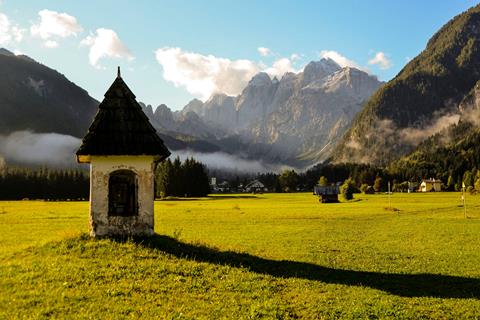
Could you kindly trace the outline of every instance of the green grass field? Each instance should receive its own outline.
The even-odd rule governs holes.
[[[480,196],[467,196],[468,219],[464,219],[459,193],[417,194],[394,194],[391,199],[392,206],[400,211],[387,210],[388,200],[386,195],[356,195],[356,201],[337,204],[320,204],[315,196],[303,194],[230,195],[190,200],[157,201],[155,205],[156,236],[150,239],[136,239],[125,241],[91,239],[88,235],[88,202],[0,202],[0,318],[69,318],[113,319],[126,318],[212,319],[305,318],[370,318],[445,319],[480,318]]]

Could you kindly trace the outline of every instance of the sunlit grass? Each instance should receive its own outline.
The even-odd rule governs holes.
[[[157,237],[150,239],[132,239],[128,241],[98,240],[88,238],[88,202],[0,202],[0,318],[163,318],[422,318],[476,318],[480,313],[480,196],[467,196],[468,219],[464,219],[459,193],[419,194],[393,194],[390,206],[387,195],[356,196],[353,202],[334,204],[322,204],[311,194],[222,195],[199,199],[159,201],[155,203]]]

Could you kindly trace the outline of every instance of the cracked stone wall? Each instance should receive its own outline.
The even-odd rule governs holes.
[[[154,164],[153,157],[149,156],[91,156],[90,167],[90,224],[91,236],[105,236],[120,235],[124,236],[135,235],[153,235],[154,231]],[[131,170],[137,175],[137,185],[138,215],[126,217],[122,216],[108,216],[108,184],[110,173],[117,170]]]

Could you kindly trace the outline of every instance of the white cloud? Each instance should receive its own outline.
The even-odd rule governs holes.
[[[183,51],[181,48],[164,47],[156,50],[156,58],[163,68],[163,75],[164,79],[173,83],[177,86],[183,86],[192,94],[199,96],[204,100],[208,99],[213,93],[220,92],[230,95],[235,95],[239,93],[253,76],[260,71],[259,66],[254,62],[247,60],[232,60],[224,58],[219,58],[212,55],[204,55],[196,53]]]
[[[272,52],[269,48],[263,47],[258,47],[257,49],[261,56],[268,56],[272,54]]]
[[[55,48],[59,46],[59,43],[56,41],[52,40],[48,40],[44,42],[44,46],[48,48]]]
[[[6,135],[0,135],[0,153],[4,156],[7,163],[30,165],[39,165],[66,166],[71,166],[75,165],[73,154],[80,144],[81,140],[72,136],[53,133],[34,133],[30,131],[16,131]]]
[[[203,163],[211,169],[216,169],[240,172],[264,172],[279,171],[278,166],[265,164],[260,161],[244,159],[234,155],[227,154],[222,152],[208,153],[200,153],[189,150],[179,150],[173,152],[172,158],[178,156],[183,160],[187,158],[193,157],[197,160]]]
[[[320,52],[321,59],[322,58],[329,58],[333,60],[337,63],[342,67],[354,67],[358,69],[364,70],[366,70],[359,65],[359,64],[354,61],[349,59],[337,52],[332,50],[324,50]]]
[[[453,124],[457,124],[460,119],[460,114],[447,114],[437,118],[428,125],[425,125],[420,128],[407,128],[399,130],[400,137],[407,143],[413,145],[417,145],[428,137],[433,135],[448,127]]]
[[[264,72],[268,73],[271,77],[275,76],[279,78],[283,76],[285,73],[290,72],[299,72],[293,67],[291,59],[285,58],[280,58],[273,63],[272,67],[265,69]]]
[[[0,45],[7,44],[13,42],[20,42],[23,38],[23,36],[24,30],[19,27],[11,22],[7,15],[0,13]]]
[[[65,13],[60,13],[45,9],[38,12],[40,19],[38,23],[31,26],[30,31],[32,36],[44,40],[44,44],[46,47],[53,48],[58,46],[58,39],[61,39],[76,36],[83,31],[82,27],[78,23],[75,17]]]
[[[100,28],[93,34],[91,34],[81,41],[81,46],[85,46],[90,47],[89,56],[89,60],[91,65],[97,68],[102,68],[99,64],[100,59],[105,57],[116,58],[123,58],[129,60],[133,60],[134,58],[131,52],[123,43],[120,39],[115,31],[110,29]]]
[[[300,59],[301,59],[301,55],[296,53],[292,53],[294,54],[291,54],[290,59],[291,60],[294,62]]]
[[[391,61],[388,58],[385,54],[385,53],[380,51],[376,53],[374,58],[371,59],[367,62],[371,65],[379,65],[380,69],[384,70],[389,69],[392,65]]]
[[[225,58],[184,51],[180,48],[165,47],[155,50],[156,58],[158,62],[163,68],[163,78],[178,87],[185,87],[188,92],[199,97],[204,100],[208,99],[212,94],[220,92],[229,95],[238,95],[245,87],[254,75],[261,71],[267,72],[271,76],[281,77],[286,72],[297,72],[292,65],[292,61],[287,58],[281,58],[275,61],[271,67],[249,60],[232,60]]]

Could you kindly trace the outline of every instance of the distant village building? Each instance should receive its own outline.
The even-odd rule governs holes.
[[[247,192],[261,193],[268,190],[263,183],[258,180],[253,180],[253,181],[246,185],[244,189]]]
[[[211,179],[210,186],[215,187],[216,185],[216,177],[212,177]]]
[[[84,138],[80,147],[76,154],[78,163],[90,163],[90,223],[92,236],[129,235],[154,235],[154,171],[156,163],[162,161],[168,157],[170,153],[142,110],[135,97],[120,76],[120,67],[116,78],[106,93],[93,122]]]
[[[226,193],[226,192],[230,192],[230,184],[226,181],[222,181],[224,182],[219,183],[216,188],[217,192]]]
[[[436,192],[441,191],[441,187],[442,181],[431,178],[432,179],[424,180],[423,179],[420,185],[420,192]]]

